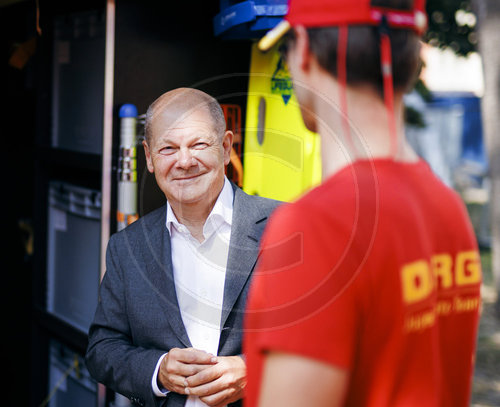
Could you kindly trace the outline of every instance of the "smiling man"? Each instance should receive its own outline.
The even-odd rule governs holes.
[[[246,365],[241,355],[242,323],[249,283],[257,257],[259,241],[268,217],[278,202],[245,194],[225,177],[225,167],[229,162],[233,133],[226,130],[224,115],[217,101],[205,93],[195,89],[181,88],[166,93],[152,103],[147,112],[144,146],[148,170],[154,175],[167,200],[166,205],[143,217],[110,239],[107,254],[107,270],[100,287],[100,299],[93,324],[90,329],[87,365],[94,378],[110,388],[130,398],[134,404],[145,406],[208,406],[240,405],[246,381]]]

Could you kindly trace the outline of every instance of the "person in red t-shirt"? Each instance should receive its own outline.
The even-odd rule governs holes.
[[[425,27],[424,3],[418,0],[290,0],[287,19],[263,39],[263,49],[288,30],[285,53],[306,127],[320,134],[322,146],[323,183],[296,202],[279,208],[271,218],[262,241],[262,251],[249,296],[245,326],[244,349],[248,370],[245,406],[249,407],[338,406],[468,406],[470,396],[480,305],[481,270],[476,240],[464,206],[457,194],[442,183],[408,145],[404,136],[403,95],[413,84],[419,65],[419,35]]]

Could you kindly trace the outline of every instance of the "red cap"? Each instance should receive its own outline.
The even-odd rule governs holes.
[[[288,30],[291,26],[300,25],[307,27],[337,26],[344,25],[379,25],[384,15],[389,26],[393,28],[411,29],[422,35],[427,26],[427,18],[425,12],[425,0],[415,0],[413,10],[408,11],[371,6],[371,0],[289,0],[288,14],[283,21],[265,35],[259,44],[260,50],[266,50],[272,47]]]

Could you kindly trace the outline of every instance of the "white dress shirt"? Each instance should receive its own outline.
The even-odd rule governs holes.
[[[166,226],[170,234],[174,282],[181,315],[188,336],[193,347],[217,356],[221,329],[221,320],[224,288],[231,230],[234,192],[229,181],[226,177],[223,188],[213,208],[204,225],[203,230],[204,241],[201,243],[191,235],[187,227],[179,223],[171,207],[167,201],[167,209]],[[168,391],[158,389],[157,380],[158,371],[165,353],[159,360],[152,379],[153,392],[160,397],[165,397]],[[185,407],[192,407],[207,406],[197,396],[189,396]]]

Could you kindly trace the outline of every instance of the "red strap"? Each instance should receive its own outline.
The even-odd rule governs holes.
[[[380,39],[381,59],[381,70],[383,78],[383,84],[384,100],[387,112],[390,140],[390,155],[393,159],[397,153],[397,130],[396,119],[394,109],[394,97],[391,48],[390,38],[388,33],[381,33]],[[348,38],[348,25],[341,25],[339,29],[337,65],[337,73],[339,85],[340,112],[342,116],[343,133],[345,141],[349,144],[349,153],[354,154],[356,150],[352,139],[348,117],[347,86],[347,69],[346,65]]]
[[[388,8],[372,7],[370,10],[370,14],[369,19],[372,24],[378,25],[385,19],[387,25],[392,28],[407,29],[413,30],[420,35],[424,32],[427,26],[427,19],[425,13],[415,9],[411,11],[407,11],[395,10]]]
[[[390,37],[387,33],[382,33],[380,38],[381,40],[381,69],[383,80],[384,99],[387,111],[391,145],[391,157],[394,158],[397,152],[397,129],[394,108],[394,95],[393,84],[392,61]]]
[[[350,128],[348,117],[347,86],[347,57],[348,35],[348,25],[341,25],[339,28],[337,63],[337,72],[339,87],[340,111],[342,118],[342,123],[344,139],[349,145],[348,153],[354,154],[355,148],[353,141],[351,137]]]

